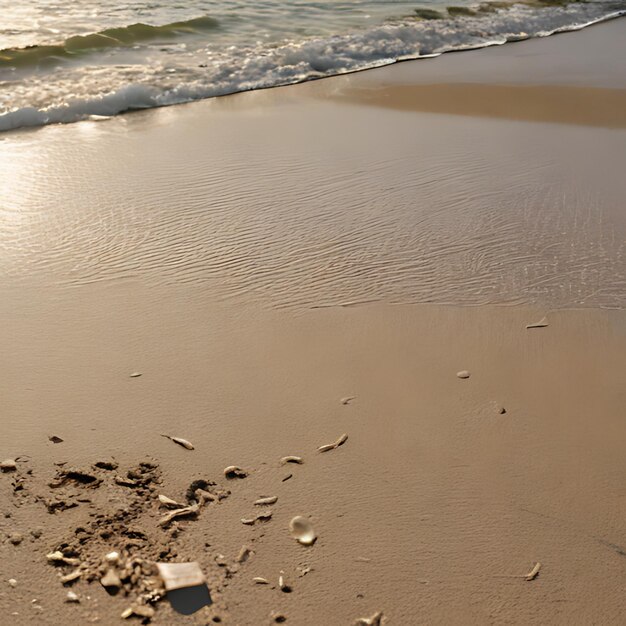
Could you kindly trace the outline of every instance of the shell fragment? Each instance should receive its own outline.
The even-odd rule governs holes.
[[[332,450],[337,448],[345,443],[348,439],[348,435],[344,433],[340,436],[338,440],[330,444],[324,445],[319,447],[318,450],[320,452],[324,452]]]
[[[177,509],[175,509],[164,515],[159,522],[159,526],[166,527],[174,518],[189,516],[197,514],[199,510],[199,506],[197,503],[192,505]]]
[[[167,438],[181,446],[189,450],[194,450],[194,447],[192,443],[185,439],[179,437],[175,437],[164,434],[160,436]]]
[[[289,463],[299,464],[303,464],[303,459],[298,456],[290,455],[281,458],[280,463],[282,465]]]
[[[240,478],[244,478],[248,476],[248,473],[240,467],[232,465],[225,468],[223,473],[225,477],[229,479]]]

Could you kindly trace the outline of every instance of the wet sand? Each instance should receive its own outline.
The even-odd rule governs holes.
[[[623,455],[626,346],[623,180],[624,132],[603,124],[562,124],[425,112],[347,102],[354,89],[385,87],[378,79],[430,67],[423,61],[376,72],[91,123],[6,135],[0,142],[0,160],[10,176],[1,193],[0,392],[3,430],[0,457],[18,459],[16,472],[1,473],[0,613],[15,624],[118,623],[138,588],[110,597],[92,576],[105,553],[128,548],[148,560],[199,561],[215,602],[189,619],[174,615],[166,601],[158,602],[155,624],[269,624],[278,611],[292,624],[348,624],[382,610],[389,624],[619,623],[626,609],[626,529]],[[599,57],[623,35],[623,20],[578,33],[481,52],[482,57],[543,57],[544,72],[563,73],[559,60],[592,39]],[[191,482],[202,478],[231,493],[170,528],[159,527],[158,493],[183,502]],[[87,566],[81,580],[64,589],[58,578],[74,568],[48,565],[45,555],[59,548],[74,551]],[[289,521],[298,514],[310,518],[319,539],[308,548],[289,535]],[[277,496],[270,521],[240,523],[266,509],[253,504],[261,496]],[[72,468],[95,478],[50,487]],[[441,66],[464,67],[470,52],[433,60]],[[247,478],[228,480],[222,470],[232,464],[248,470]],[[349,439],[335,451],[317,452],[344,432]],[[190,451],[160,435],[181,436],[195,445]],[[279,465],[284,455],[302,456],[303,465]],[[293,589],[289,594],[277,588],[281,569]],[[243,564],[235,560],[243,545],[254,552]],[[126,474],[142,462],[152,464],[145,474]],[[113,459],[115,469],[93,468],[95,462]],[[79,604],[64,602],[69,588],[81,598]],[[547,327],[526,329],[546,316]],[[540,562],[538,577],[524,578]]]

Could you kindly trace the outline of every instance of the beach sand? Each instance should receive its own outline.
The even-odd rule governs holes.
[[[382,611],[387,624],[618,624],[626,611],[626,539],[625,436],[626,305],[624,73],[624,19],[571,34],[464,53],[305,84],[79,124],[11,133],[1,137],[0,311],[2,459],[16,459],[17,471],[1,473],[0,614],[13,624],[120,623],[143,577],[112,597],[97,582],[97,567],[107,552],[129,550],[146,561],[198,561],[207,577],[214,603],[190,617],[178,616],[163,599],[152,621],[163,624],[272,624],[280,613],[295,625],[349,624]],[[228,496],[163,529],[157,495],[185,503],[191,483],[211,480],[208,490]],[[60,549],[86,565],[79,580],[64,588],[59,577],[76,566],[52,566],[45,555]],[[313,546],[302,546],[290,536],[289,521],[298,514],[310,518],[318,538]],[[536,109],[516,108],[512,93],[530,94]],[[222,470],[232,464],[246,469],[248,477],[228,480]],[[317,449],[346,433],[346,443],[322,454]],[[253,504],[264,495],[279,498],[270,507]],[[299,455],[304,463],[280,465],[285,455]],[[572,108],[559,124],[553,114],[560,106]],[[269,509],[271,520],[241,523]],[[253,550],[246,562],[236,561],[243,545]],[[191,451],[162,434],[192,441]],[[80,603],[66,603],[68,589],[79,595]],[[497,73],[509,63],[516,78]],[[292,590],[279,589],[281,571]]]

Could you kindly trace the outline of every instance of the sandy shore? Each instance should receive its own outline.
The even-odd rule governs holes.
[[[626,398],[626,281],[623,159],[626,143],[619,106],[589,113],[584,105],[604,91],[623,99],[623,55],[600,74],[580,72],[623,46],[624,20],[572,34],[414,63],[311,84],[80,124],[5,135],[0,141],[0,161],[9,181],[0,191],[2,211],[0,308],[2,459],[17,458],[17,471],[1,473],[0,614],[15,624],[119,623],[146,574],[113,597],[96,580],[101,558],[112,550],[128,550],[148,561],[198,561],[207,577],[214,604],[185,619],[160,600],[154,623],[269,625],[282,613],[290,625],[349,624],[382,611],[388,624],[618,624],[626,610],[626,508],[623,406]],[[465,111],[403,105],[433,81],[433,67],[445,68],[441,90],[461,89],[455,71],[497,99],[507,83],[492,69],[509,61],[512,67],[541,63],[538,81],[511,80],[529,93],[537,83],[568,87],[574,113],[557,125],[552,117],[484,114],[477,99]],[[159,493],[186,504],[198,479],[222,498],[168,527],[160,527]],[[59,548],[85,565],[80,578],[65,588],[58,578],[76,568],[47,564],[45,555]],[[288,533],[294,515],[309,517],[319,537],[313,547],[300,546]],[[269,521],[240,523],[269,508],[253,504],[261,496],[277,496]],[[247,478],[228,480],[222,470],[233,463],[249,471]],[[335,451],[317,452],[345,432],[349,439]],[[189,451],[160,435],[184,437],[196,448]],[[302,456],[303,465],[280,465],[284,455]],[[550,100],[550,88],[533,93],[534,102]],[[281,570],[292,589],[287,594],[277,586]],[[246,562],[236,561],[243,545],[253,550]],[[80,603],[66,603],[68,589],[79,595]],[[542,566],[536,579],[525,580],[537,562]],[[527,329],[545,317],[548,326]]]

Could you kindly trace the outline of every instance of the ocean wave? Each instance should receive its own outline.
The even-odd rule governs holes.
[[[102,94],[101,77],[94,78],[93,89],[99,89],[100,93],[67,98],[61,103],[48,106],[24,106],[0,115],[0,132],[22,127],[74,122],[95,117],[107,117],[131,110],[160,107],[239,92],[284,85],[386,65],[405,60],[436,56],[447,52],[480,48],[528,38],[575,30],[626,14],[626,6],[622,3],[577,3],[564,6],[537,7],[526,5],[510,5],[506,8],[496,7],[479,15],[462,15],[431,19],[418,18],[378,26],[361,32],[324,38],[313,38],[271,47],[251,46],[230,47],[212,52],[211,63],[186,66],[173,74],[162,68],[152,68],[137,79],[136,69],[130,81],[124,73],[118,77],[118,85]],[[106,68],[106,78],[114,75],[113,68]],[[69,78],[68,89],[79,81]],[[89,75],[83,74],[80,78],[84,83]]]
[[[78,35],[70,37],[61,43],[50,45],[39,45],[17,48],[9,48],[0,50],[0,68],[18,68],[57,65],[65,60],[74,59],[78,56],[92,53],[103,49],[131,47],[138,44],[157,40],[162,41],[170,40],[182,36],[204,34],[218,27],[218,22],[210,17],[204,16],[185,21],[156,26],[140,23],[122,27],[106,29],[102,31],[85,35]]]

